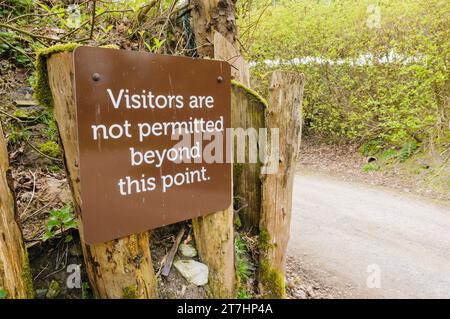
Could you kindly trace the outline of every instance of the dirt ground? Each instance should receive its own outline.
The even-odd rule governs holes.
[[[175,225],[168,226],[157,229],[151,232],[150,238],[152,258],[157,277],[159,297],[165,299],[200,299],[207,298],[208,294],[208,286],[198,287],[184,279],[178,271],[173,266],[168,276],[166,277],[160,274],[160,271],[168,253],[173,245],[176,235],[184,225],[186,230],[182,239],[181,243],[193,243],[192,230],[188,222],[183,222]],[[174,261],[182,257],[177,252]],[[195,257],[194,260],[200,261],[198,257]]]
[[[331,286],[325,283],[323,279],[306,271],[303,263],[300,258],[290,255],[287,260],[286,275],[286,286],[287,298],[292,299],[327,299],[346,298],[350,293],[343,287],[338,288],[336,285]]]

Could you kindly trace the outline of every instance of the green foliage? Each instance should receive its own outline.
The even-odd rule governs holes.
[[[245,288],[241,287],[238,289],[237,298],[238,299],[251,299],[252,296],[251,296]]]
[[[251,260],[249,256],[249,250],[247,245],[241,234],[237,233],[235,237],[235,264],[237,280],[238,284],[238,289],[237,297],[240,299],[246,299],[251,297],[252,291],[251,287],[249,287],[249,282],[253,275],[254,276],[255,267]]]
[[[7,139],[8,139],[8,143],[11,145],[15,145],[16,144],[20,141],[26,139],[26,141],[29,137],[30,133],[26,127],[22,129],[16,126],[17,125],[8,124],[8,131],[9,131]]]
[[[24,14],[29,12],[32,7],[33,3],[33,0],[5,0],[1,2],[0,3],[0,17],[5,17],[9,14]]]
[[[258,8],[240,22],[243,41],[247,46],[248,60],[253,62],[252,73],[252,87],[267,94],[269,77],[273,69],[295,70],[306,74],[303,108],[305,133],[319,136],[332,141],[351,141],[363,144],[375,140],[385,147],[394,146],[400,147],[408,141],[415,140],[421,144],[426,141],[444,148],[450,147],[449,114],[449,97],[450,81],[448,75],[450,32],[448,21],[449,3],[445,0],[402,0],[322,1],[305,0],[301,1],[282,1],[264,11]],[[373,13],[368,7],[375,2],[380,10],[379,26],[374,27],[369,23]],[[247,26],[257,25],[254,30],[247,30]],[[272,65],[264,63],[265,60],[272,60]]]
[[[404,144],[399,152],[399,158],[402,163],[412,156],[414,152],[418,147],[417,143],[414,141],[410,142],[408,142]]]
[[[56,237],[57,233],[55,232],[60,231],[62,234],[65,230],[72,229],[76,229],[77,227],[74,214],[73,214],[71,206],[68,205],[59,210],[54,210],[50,212],[50,216],[47,222],[46,227],[46,231],[42,237],[43,241]],[[71,235],[66,235],[65,242],[69,242],[73,239]]]
[[[45,124],[42,130],[43,135],[47,137],[49,139],[48,140],[56,142],[58,141],[58,133],[55,120],[52,112],[47,109],[43,113],[40,118],[41,122]]]
[[[165,39],[161,41],[157,38],[156,37],[152,39],[153,44],[149,44],[145,39],[144,35],[141,35],[142,38],[144,38],[144,43],[148,51],[152,53],[158,53],[159,50],[162,46],[166,40],[167,39]]]
[[[236,229],[240,229],[238,228],[242,227],[242,222],[240,218],[239,214],[235,214],[234,217],[234,225]]]
[[[372,163],[368,163],[364,165],[363,164],[362,171],[366,173],[368,172],[377,171],[381,168],[380,167],[377,163],[370,162]]]
[[[81,287],[82,291],[82,295],[81,298],[84,299],[91,299],[92,297],[92,293],[88,282],[83,282]]]
[[[393,149],[389,149],[382,152],[380,157],[382,161],[387,162],[393,159],[397,158],[399,152]]]
[[[56,158],[60,156],[61,155],[59,146],[56,142],[52,141],[48,141],[48,142],[43,143],[38,146],[40,151],[41,152],[46,155]]]
[[[379,152],[382,148],[383,146],[383,142],[379,140],[372,140],[365,143],[360,147],[360,152],[365,156],[369,156],[374,155]]]
[[[6,299],[8,294],[7,295],[7,291],[3,289],[0,289],[0,299]]]

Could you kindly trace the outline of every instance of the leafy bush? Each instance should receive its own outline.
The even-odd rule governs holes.
[[[46,231],[43,236],[43,241],[56,237],[58,234],[70,229],[76,229],[77,227],[74,214],[73,214],[71,206],[68,205],[63,208],[59,210],[54,210],[50,212],[50,217],[46,225]],[[73,239],[70,234],[66,235],[64,241],[69,243]]]
[[[418,144],[431,143],[448,148],[450,139],[449,122],[449,87],[448,67],[450,40],[450,28],[448,22],[449,3],[445,0],[380,0],[375,7],[372,0],[352,1],[285,1],[276,6],[269,6],[260,17],[264,9],[257,9],[241,20],[242,41],[247,44],[248,60],[252,62],[252,76],[253,86],[263,92],[267,92],[269,76],[273,69],[280,68],[305,72],[304,110],[305,132],[333,140],[343,140],[364,143],[376,140],[388,146],[401,146],[407,142],[414,141]],[[256,28],[249,31],[247,25]]]

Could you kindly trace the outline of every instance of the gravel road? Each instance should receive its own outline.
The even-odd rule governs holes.
[[[297,174],[294,182],[293,209],[289,253],[299,259],[306,271],[323,282],[345,292],[344,297],[375,298],[450,298],[450,207],[445,204],[438,204],[382,188],[342,181],[329,176],[306,174]]]

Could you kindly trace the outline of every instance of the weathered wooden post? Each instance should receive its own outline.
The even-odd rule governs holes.
[[[7,150],[5,143],[1,124],[0,126],[0,290],[2,294],[6,294],[6,298],[33,298],[34,294],[32,283],[32,277],[29,265],[26,248],[23,242],[22,235],[17,213],[10,169]]]
[[[267,103],[258,93],[250,89],[249,67],[237,48],[233,45],[222,35],[218,32],[214,32],[214,55],[216,59],[227,61],[231,64],[231,73],[233,78],[231,95],[232,123],[234,130],[233,138],[238,137],[235,141],[234,154],[233,183],[233,190],[234,202],[242,224],[245,229],[249,230],[254,234],[258,233],[259,226],[261,195],[261,187],[260,176],[261,162],[259,158],[259,152],[260,144],[258,139],[259,133],[259,129],[265,127],[265,111]],[[241,158],[237,158],[238,154]],[[252,156],[249,155],[251,151]]]
[[[59,52],[46,56],[46,73],[39,76],[45,79],[48,73],[48,84],[52,97],[54,113],[64,153],[65,166],[73,197],[75,209],[78,215],[78,222],[86,267],[92,289],[96,297],[103,298],[156,298],[156,282],[150,254],[149,237],[147,232],[99,244],[91,245],[86,244],[83,239],[83,226],[81,220],[81,205],[78,154],[77,114],[74,94],[74,76],[72,52]]]
[[[235,128],[234,135],[241,137],[235,140],[234,152],[233,177],[234,183],[233,188],[234,199],[242,226],[253,234],[258,234],[261,208],[261,181],[260,177],[262,164],[260,157],[260,149],[262,146],[259,140],[260,136],[260,128],[265,128],[265,112],[267,107],[267,103],[260,95],[249,88],[238,82],[234,81],[232,89],[232,126]]]
[[[277,71],[272,74],[266,120],[267,129],[279,129],[279,148],[271,151],[279,152],[279,156],[273,156],[269,154],[270,161],[278,161],[278,163],[268,163],[268,165],[278,165],[278,171],[274,174],[262,175],[262,201],[260,227],[260,250],[259,283],[260,289],[263,296],[274,298],[283,298],[285,294],[285,285],[284,280],[291,216],[293,181],[300,143],[301,131],[301,111],[304,81],[304,75],[300,73],[283,71]]]
[[[233,216],[234,216],[233,204],[228,209],[198,218],[192,220],[196,244],[201,258],[209,267],[209,284],[213,296],[217,298],[231,298],[235,297],[234,241],[234,237]],[[230,0],[219,1],[217,0],[193,0],[192,18],[197,52],[200,57],[218,58],[223,58],[214,43],[214,37],[216,30],[221,34],[230,42],[234,45],[236,36],[235,15],[235,9],[234,2]]]

